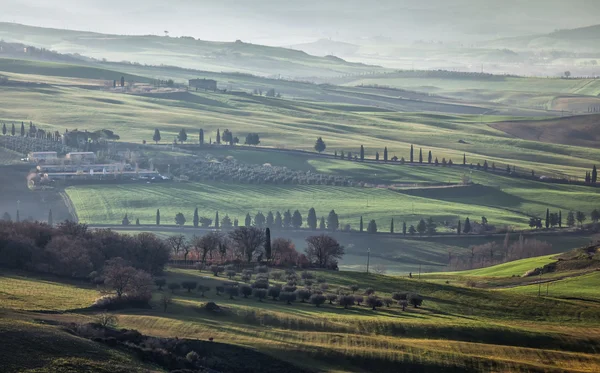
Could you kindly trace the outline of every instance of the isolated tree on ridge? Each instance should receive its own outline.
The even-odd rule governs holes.
[[[156,128],[154,132],[153,138],[153,142],[154,140],[157,145],[161,138],[160,132],[158,128]]]
[[[314,148],[317,152],[321,153],[326,150],[326,145],[324,141],[323,141],[321,137],[318,137],[314,146]]]

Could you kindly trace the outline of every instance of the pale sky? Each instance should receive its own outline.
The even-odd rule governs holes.
[[[173,36],[187,35],[206,40],[232,41],[238,39],[250,42],[271,45],[282,45],[313,41],[320,38],[329,38],[342,41],[354,41],[359,38],[383,36],[399,40],[471,40],[492,39],[498,37],[550,32],[556,29],[581,27],[600,23],[600,0],[339,0],[103,0],[2,0],[0,21],[21,23],[30,25],[119,34],[162,34],[165,29]]]

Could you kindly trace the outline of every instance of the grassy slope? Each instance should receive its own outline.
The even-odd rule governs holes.
[[[213,289],[203,299],[196,293],[179,292],[174,295],[174,303],[165,314],[160,309],[125,311],[119,317],[120,327],[135,328],[150,335],[206,339],[211,336],[215,341],[249,346],[299,364],[319,367],[326,371],[397,371],[398,362],[407,368],[436,370],[453,369],[469,371],[550,371],[557,369],[580,371],[595,371],[600,365],[600,360],[592,353],[598,344],[600,310],[597,305],[525,296],[504,292],[477,290],[405,279],[345,272],[320,272],[330,285],[330,291],[357,281],[363,287],[372,286],[382,297],[398,290],[418,291],[426,297],[424,308],[402,312],[397,306],[373,311],[361,305],[345,310],[338,306],[325,305],[319,309],[309,304],[296,303],[291,306],[269,300],[261,303],[253,299],[228,300],[226,296],[216,296]],[[222,282],[205,272],[185,270],[172,270],[167,273],[167,281],[195,280],[212,287]],[[214,315],[196,309],[210,299],[228,310],[224,315]],[[0,297],[10,297],[11,289],[5,290],[5,277],[0,277]],[[34,287],[35,275],[30,280]]]

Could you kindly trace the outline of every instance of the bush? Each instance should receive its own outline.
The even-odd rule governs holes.
[[[138,296],[126,294],[120,297],[116,295],[107,295],[96,299],[92,305],[92,309],[93,308],[105,310],[118,310],[128,308],[147,308],[151,299],[151,296]]]
[[[333,301],[334,303],[337,299],[339,297],[335,294],[327,294],[326,297],[329,302],[329,304],[333,304]]]
[[[360,289],[359,285],[358,284],[354,284],[349,287],[353,294]]]
[[[248,285],[241,285],[240,287],[240,291],[244,298],[248,298],[252,293],[252,287]]]
[[[301,278],[304,280],[310,280],[315,278],[313,277],[315,277],[313,273],[307,271],[303,271],[301,275]]]
[[[323,277],[318,277],[317,280],[318,283],[323,284],[321,283],[326,283],[326,279]]]
[[[173,293],[175,293],[175,290],[179,290],[181,287],[182,286],[178,283],[170,283],[169,282],[168,287],[172,292]]]
[[[162,287],[166,285],[166,279],[162,278],[158,278],[154,280],[155,285],[158,287],[158,290],[162,291]]]
[[[309,287],[311,287],[313,285],[313,281],[309,279],[305,279],[307,280],[304,280],[304,286]]]
[[[269,285],[268,280],[264,279],[259,279],[253,283],[252,286],[253,288],[258,289],[268,289],[269,287]]]
[[[218,276],[219,271],[218,270],[219,267],[216,265],[211,265],[209,269],[213,274],[214,276]]]
[[[196,281],[184,281],[182,282],[181,283],[181,287],[185,289],[187,289],[188,293],[197,288],[198,285]]]
[[[396,292],[392,294],[392,298],[397,301],[399,302],[403,300],[407,300],[408,293],[404,292]]]
[[[215,287],[216,293],[216,295],[220,295],[225,292],[225,287],[221,285],[222,286],[217,286]]]
[[[259,288],[255,288],[253,291],[253,296],[258,299],[259,299],[260,302],[262,302],[262,300],[266,298],[267,294],[267,290],[265,289]]]
[[[283,272],[279,271],[274,271],[276,272],[272,272],[271,275],[273,279],[278,281],[282,280],[283,276],[284,276]]]
[[[267,273],[269,272],[269,268],[266,266],[257,266],[256,268],[256,272],[259,273]]]
[[[234,299],[234,296],[238,296],[239,294],[239,288],[236,286],[228,286],[225,288],[225,292],[230,296],[230,299]]]
[[[252,273],[242,273],[241,278],[241,280],[245,282],[249,282],[252,278]]]
[[[411,294],[410,294],[408,298],[408,302],[415,308],[417,308],[422,305],[423,301],[423,298],[419,294],[413,293]]]
[[[366,303],[368,306],[372,307],[373,310],[376,310],[376,307],[379,307],[383,306],[383,302],[377,297],[372,295],[367,298]]]
[[[192,352],[187,353],[186,358],[190,363],[196,363],[200,358],[199,354],[194,351],[190,351]]]
[[[271,286],[268,290],[268,296],[272,297],[273,300],[278,300],[276,299],[280,296],[281,290],[282,289],[278,286]]]
[[[294,292],[285,292],[285,291],[280,293],[279,298],[280,299],[283,301],[284,301],[289,305],[294,301],[297,299],[296,293]]]
[[[356,296],[355,295],[354,300],[359,307],[364,300],[363,296]]]
[[[210,287],[209,286],[199,285],[197,289],[201,294],[201,297],[204,297],[206,292],[210,291]]]
[[[326,283],[321,283],[320,285],[320,289],[323,291],[325,291],[329,289],[329,285]]]
[[[229,279],[234,279],[232,278],[236,275],[236,271],[234,270],[227,270],[226,274]]]
[[[384,297],[383,302],[387,307],[390,307],[394,302],[395,301],[391,298],[385,298]]]
[[[316,305],[316,307],[318,307],[324,303],[325,303],[326,299],[326,298],[324,295],[320,294],[313,294],[310,298],[310,303]]]
[[[375,292],[376,291],[372,288],[367,288],[365,291],[365,295],[369,296],[374,294]]]
[[[350,306],[354,305],[355,299],[354,301],[354,297],[350,295],[345,295],[340,297],[338,303],[346,309]]]
[[[303,303],[311,297],[311,291],[308,289],[300,289],[296,291],[297,295],[297,296]]]

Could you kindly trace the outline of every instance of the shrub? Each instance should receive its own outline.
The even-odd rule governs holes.
[[[356,296],[355,295],[354,300],[359,307],[364,300],[363,296]]]
[[[372,295],[367,298],[366,303],[368,306],[372,307],[373,310],[376,310],[376,307],[379,307],[383,306],[383,302],[377,297]]]
[[[253,296],[259,300],[261,303],[262,301],[262,300],[266,298],[267,294],[267,290],[265,289],[259,288],[255,288],[253,291]]]
[[[408,294],[405,292],[396,292],[392,294],[392,298],[397,301],[399,302],[403,300],[407,300],[407,298]]]
[[[128,308],[147,308],[150,300],[151,300],[151,296],[143,295],[145,296],[139,296],[126,294],[120,297],[116,295],[107,295],[96,299],[92,305],[92,308],[95,308],[105,310],[118,310]]]
[[[313,277],[315,277],[313,273],[307,271],[303,271],[301,275],[301,278],[305,280],[310,280],[315,278]]]
[[[269,287],[269,285],[268,280],[263,279],[259,279],[253,283],[252,286],[253,288],[258,289],[268,289]]]
[[[278,286],[271,286],[268,290],[268,296],[272,297],[273,300],[278,300],[276,299],[280,296],[281,290],[282,289]]]
[[[384,298],[383,301],[386,306],[389,307],[394,303],[394,300],[391,298]]]
[[[221,285],[215,287],[216,293],[216,295],[220,295],[225,292],[225,287]]]
[[[154,280],[155,285],[158,287],[158,290],[162,291],[162,287],[166,285],[166,279],[162,278],[158,278]]]
[[[318,277],[317,280],[318,283],[326,283],[326,279],[323,277]]]
[[[296,293],[294,292],[286,292],[284,291],[280,293],[279,298],[283,301],[284,301],[289,305],[294,301],[297,299]]]
[[[323,291],[327,290],[329,287],[330,286],[326,283],[321,283],[320,285],[320,289]]]
[[[292,293],[296,291],[298,287],[291,285],[287,284],[289,285],[285,285],[282,289],[283,292],[290,292]]]
[[[181,283],[181,287],[185,289],[187,289],[188,293],[197,288],[198,285],[196,281],[184,281]]]
[[[200,358],[199,354],[194,351],[190,351],[192,352],[187,353],[186,358],[190,363],[196,363]]]
[[[346,309],[350,306],[354,305],[354,303],[355,301],[353,296],[351,295],[345,295],[340,297],[338,303]]]
[[[177,290],[181,288],[181,285],[178,283],[169,283],[168,286],[168,288],[173,292],[171,293],[175,293],[175,290]]]
[[[257,266],[256,268],[256,272],[259,273],[267,273],[269,272],[269,268],[266,266]]]
[[[211,272],[212,272],[214,276],[218,276],[219,272],[219,266],[215,265],[211,265],[210,268],[209,268]]]
[[[227,286],[226,288],[225,286],[225,291],[230,297],[230,299],[234,299],[234,296],[238,296],[239,294],[239,288],[236,286]]]
[[[313,281],[309,279],[305,279],[307,280],[304,280],[304,285],[307,287],[311,287],[313,285]]]
[[[376,291],[372,288],[367,288],[365,291],[365,295],[369,296],[374,294],[375,292]]]
[[[350,286],[350,290],[351,290],[353,294],[360,289],[360,288],[358,284],[353,284]]]
[[[252,278],[252,274],[250,273],[242,273],[241,278],[241,280],[245,282],[249,282]]]
[[[329,304],[333,304],[333,301],[334,303],[337,299],[339,297],[335,294],[327,294],[327,296],[326,297],[329,302]]]
[[[278,281],[282,280],[282,279],[284,275],[281,271],[274,271],[276,272],[272,272],[271,275],[273,279]]]
[[[415,308],[417,308],[422,305],[423,301],[423,298],[419,294],[413,293],[411,294],[410,294],[408,298],[408,302]]]
[[[316,307],[318,307],[324,303],[325,303],[326,299],[326,298],[324,295],[320,294],[313,294],[310,298],[310,303],[316,305]]]
[[[308,289],[300,289],[296,291],[297,295],[297,296],[303,303],[311,297],[311,291]]]
[[[236,271],[234,270],[227,270],[227,272],[226,273],[228,278],[231,279],[236,275]]]
[[[240,291],[244,298],[248,298],[252,293],[252,287],[248,285],[241,285],[240,287]]]
[[[210,287],[209,286],[199,285],[197,289],[201,294],[201,297],[204,297],[206,292],[210,291]]]

